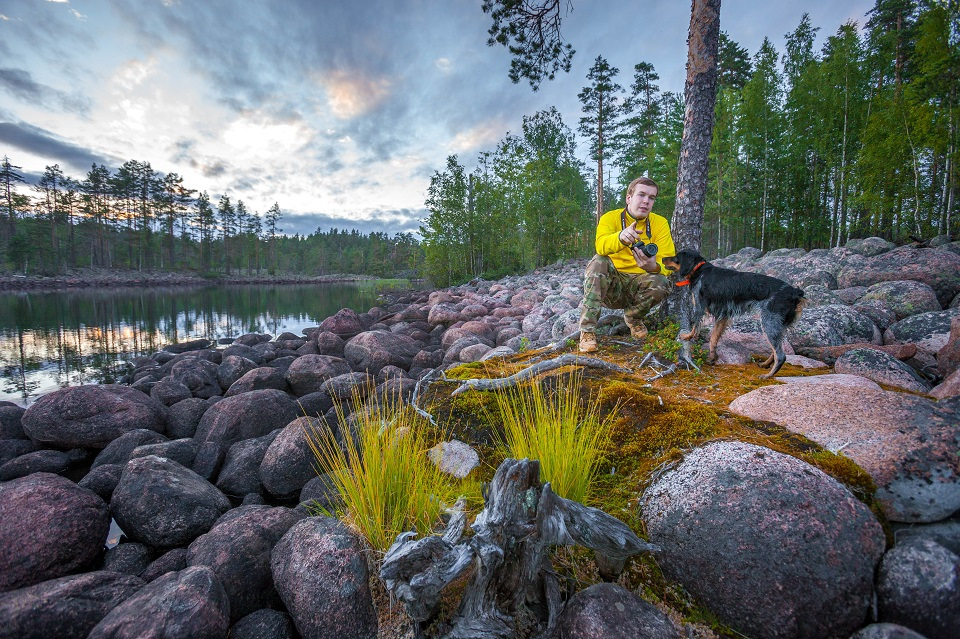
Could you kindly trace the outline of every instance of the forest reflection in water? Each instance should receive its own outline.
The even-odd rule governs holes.
[[[380,280],[349,283],[298,285],[128,288],[107,290],[75,289],[67,291],[0,293],[0,399],[26,406],[44,394],[69,385],[117,382],[136,357],[149,355],[171,343],[200,338],[216,341],[252,332],[276,335],[285,332],[299,334],[345,307],[362,313],[378,303],[378,294],[386,288],[401,288],[409,284],[402,280]]]

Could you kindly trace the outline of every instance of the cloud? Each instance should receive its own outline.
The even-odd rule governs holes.
[[[105,157],[89,149],[78,146],[58,138],[48,131],[23,123],[0,122],[0,141],[48,160],[51,164],[60,163],[76,170],[86,172],[93,163],[103,164],[108,166],[120,164],[115,158]]]
[[[70,94],[34,81],[30,73],[21,69],[9,68],[0,68],[0,87],[24,102],[37,104],[50,108],[59,109],[84,115],[88,114],[90,107],[90,103],[88,99],[76,93]]]
[[[384,101],[390,93],[390,81],[383,77],[367,77],[351,72],[336,70],[325,76],[321,81],[326,90],[329,108],[335,116],[341,119],[353,119],[368,113]]]

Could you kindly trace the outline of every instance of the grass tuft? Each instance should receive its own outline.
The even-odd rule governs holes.
[[[503,434],[500,443],[505,455],[517,459],[537,459],[540,463],[542,481],[550,482],[552,490],[559,496],[584,503],[591,497],[591,488],[609,444],[613,412],[604,418],[600,418],[600,403],[592,398],[581,401],[582,375],[574,374],[569,382],[547,393],[540,382],[496,392],[496,402],[503,424]]]
[[[419,534],[429,534],[441,521],[441,514],[451,505],[462,490],[478,488],[471,482],[461,482],[443,473],[429,458],[427,452],[433,442],[427,440],[424,420],[395,396],[384,398],[380,404],[362,407],[359,393],[355,393],[352,402],[357,408],[348,420],[341,402],[335,403],[338,420],[346,432],[339,438],[325,425],[311,428],[306,434],[321,471],[329,473],[344,505],[334,514],[365,538],[375,550],[385,551],[401,532],[416,529]]]

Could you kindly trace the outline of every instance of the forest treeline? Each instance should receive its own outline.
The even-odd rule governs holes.
[[[591,253],[596,211],[621,206],[626,183],[646,173],[661,185],[656,211],[669,217],[674,207],[685,105],[681,94],[660,90],[655,67],[639,60],[626,77],[599,55],[579,96],[583,111],[574,131],[553,107],[525,117],[520,132],[507,134],[494,148],[480,153],[469,169],[454,155],[431,177],[419,239],[412,235],[319,229],[310,235],[283,235],[279,203],[262,213],[249,210],[242,200],[225,193],[216,201],[187,187],[176,173],[155,172],[149,163],[131,160],[114,171],[95,164],[81,180],[65,175],[57,164],[47,167],[37,185],[25,185],[19,167],[5,156],[0,169],[0,268],[21,272],[54,273],[69,267],[188,270],[204,273],[350,273],[428,278],[439,287],[481,276],[492,278]],[[878,0],[862,30],[854,23],[843,24],[816,49],[818,28],[804,15],[779,52],[768,38],[754,54],[721,33],[719,76],[703,227],[703,253],[714,258],[750,245],[766,250],[783,246],[832,247],[852,237],[875,235],[898,241],[957,232],[960,59],[960,4],[955,0]],[[578,158],[578,148],[585,148],[591,165]]]

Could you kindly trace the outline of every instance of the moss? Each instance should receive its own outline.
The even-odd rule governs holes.
[[[758,379],[762,369],[752,364],[731,366],[704,366],[701,373],[685,370],[649,383],[650,369],[618,374],[591,368],[554,370],[532,382],[549,389],[566,387],[579,369],[584,402],[597,397],[604,414],[614,414],[613,432],[592,505],[619,518],[643,537],[645,533],[638,502],[645,487],[670,465],[680,462],[685,452],[710,441],[739,439],[805,460],[846,485],[855,496],[871,508],[890,533],[874,496],[875,487],[869,476],[848,458],[831,453],[807,438],[771,423],[759,422],[730,414],[726,408],[734,398],[777,381]],[[446,432],[478,448],[483,465],[479,475],[488,481],[503,458],[492,434],[500,428],[494,393],[473,390],[450,397],[457,384],[434,382],[419,403],[439,420]],[[630,561],[620,584],[642,593],[644,597],[674,610],[689,622],[704,624],[721,636],[738,636],[695,603],[683,589],[667,582],[653,558],[643,557]],[[659,325],[639,347],[601,347],[601,358],[628,368],[635,367],[645,352],[655,351],[665,359],[679,351],[676,324]],[[545,354],[530,350],[508,358],[462,365],[446,372],[449,379],[505,378],[529,366],[532,360]],[[555,558],[555,567],[577,590],[599,581],[590,552],[579,550],[562,551]],[[781,375],[805,376],[823,373],[785,365]]]

